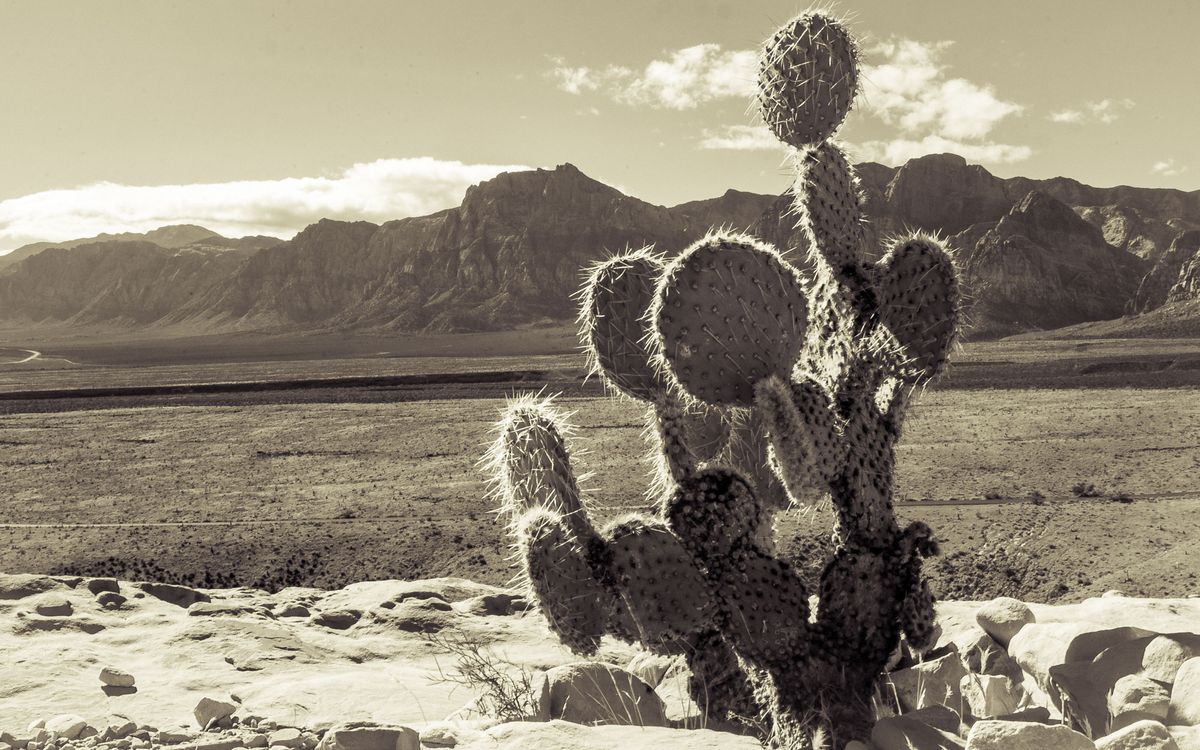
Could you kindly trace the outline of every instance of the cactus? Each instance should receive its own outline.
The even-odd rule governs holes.
[[[728,233],[710,234],[668,262],[647,249],[618,256],[593,268],[581,299],[582,337],[596,370],[617,393],[646,402],[659,464],[656,513],[621,519],[602,532],[594,531],[577,489],[561,434],[563,422],[544,402],[520,400],[503,420],[493,456],[498,487],[511,516],[528,586],[564,643],[580,653],[592,653],[604,634],[636,642],[663,653],[685,653],[693,673],[692,694],[713,718],[763,727],[759,736],[775,747],[810,748],[819,736],[838,745],[870,735],[874,686],[902,636],[918,652],[933,645],[933,595],[921,573],[923,559],[938,552],[932,531],[920,522],[900,529],[892,508],[894,449],[912,393],[943,371],[957,332],[959,294],[953,258],[937,239],[924,234],[898,239],[882,254],[869,252],[856,178],[842,150],[831,140],[857,93],[856,45],[841,23],[820,13],[807,13],[786,24],[766,43],[758,78],[763,119],[795,153],[794,209],[808,244],[807,278],[776,251],[752,238]],[[773,549],[771,516],[790,501],[806,501],[828,495],[836,514],[837,549],[821,573],[816,612],[798,575]]]

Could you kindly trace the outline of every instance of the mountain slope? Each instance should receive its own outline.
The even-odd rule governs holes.
[[[769,196],[730,190],[718,197],[667,208],[629,197],[569,166],[503,174],[468,189],[461,205],[438,213],[377,224],[322,220],[285,242],[263,237],[229,240],[197,226],[168,227],[127,240],[61,242],[75,249],[44,249],[0,270],[0,318],[23,325],[151,325],[208,330],[497,330],[572,317],[573,297],[588,264],[626,248],[654,244],[661,252],[675,252],[717,226],[746,230],[772,243],[803,265],[805,238],[796,228],[789,195]],[[869,163],[858,167],[873,252],[884,249],[889,237],[916,228],[948,236],[964,267],[976,338],[1119,317],[1125,309],[1151,310],[1165,302],[1192,253],[1192,241],[1181,238],[1164,251],[1170,233],[1200,224],[1200,193],[1128,187],[1092,188],[1068,179],[999,178],[953,154],[917,158],[898,168]]]

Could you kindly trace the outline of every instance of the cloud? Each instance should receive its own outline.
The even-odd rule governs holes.
[[[91,236],[104,232],[145,231],[168,224],[197,223],[228,236],[263,234],[289,236],[320,218],[364,219],[378,222],[429,213],[459,204],[467,187],[503,172],[530,169],[519,165],[470,164],[420,157],[401,159],[384,159],[352,165],[334,176],[199,184],[140,186],[104,183],[40,192],[0,202],[0,251],[38,240],[56,241]]]
[[[1174,158],[1164,160],[1155,162],[1152,166],[1150,172],[1164,176],[1175,176],[1187,171],[1187,166],[1177,164]]]
[[[554,66],[549,74],[561,90],[577,95],[590,91],[598,91],[615,101],[631,105],[642,105],[664,109],[687,110],[715,100],[734,98],[748,99],[755,93],[757,53],[750,50],[724,50],[717,43],[704,43],[670,52],[665,59],[652,60],[640,70],[618,65],[596,68],[568,66],[563,58],[550,58]]]
[[[983,163],[1011,163],[1026,160],[1033,154],[1029,146],[994,143],[975,143],[956,141],[936,135],[929,135],[919,140],[905,139],[867,141],[848,145],[850,150],[857,159],[865,161],[875,161],[888,164],[901,164],[911,159],[930,154],[948,152],[958,154],[970,162]]]
[[[755,150],[781,150],[786,148],[766,126],[733,125],[716,130],[704,129],[700,148],[708,150],[736,150],[740,151]]]
[[[1120,113],[1130,109],[1135,106],[1135,102],[1127,98],[1118,100],[1106,98],[1098,101],[1088,102],[1081,108],[1075,109],[1066,109],[1050,113],[1048,119],[1053,122],[1067,124],[1078,124],[1086,122],[1099,122],[1103,124],[1110,124],[1120,117]]]
[[[873,158],[898,163],[913,157],[940,151],[953,151],[972,161],[1003,163],[1028,159],[1033,150],[1026,146],[997,143],[992,138],[993,130],[1005,120],[1023,113],[1025,106],[1000,97],[992,86],[949,75],[949,65],[942,59],[953,43],[949,41],[926,42],[903,38],[893,38],[869,50],[861,71],[863,90],[860,106],[865,114],[899,130],[901,137],[891,141],[871,141],[859,145],[859,149]]]

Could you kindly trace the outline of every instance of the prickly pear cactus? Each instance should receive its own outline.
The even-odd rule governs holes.
[[[594,268],[581,296],[581,331],[595,368],[613,390],[646,403],[659,466],[656,515],[621,519],[602,532],[594,530],[581,502],[561,434],[563,422],[546,403],[526,399],[509,408],[492,455],[497,485],[510,516],[529,587],[562,641],[580,653],[591,653],[606,634],[666,653],[686,653],[693,672],[693,696],[718,721],[743,721],[774,747],[810,748],[818,735],[841,745],[870,735],[872,691],[902,635],[918,651],[933,645],[933,597],[921,571],[923,559],[938,552],[933,532],[919,521],[901,530],[892,508],[894,451],[911,393],[944,369],[958,329],[959,291],[952,257],[933,236],[897,238],[883,255],[868,247],[856,177],[832,136],[849,111],[857,89],[857,45],[838,20],[812,12],[788,22],[766,43],[758,81],[763,120],[795,152],[795,214],[809,244],[807,278],[775,250],[747,236],[712,234],[669,261],[646,250],[621,255]],[[783,505],[827,495],[836,511],[837,550],[822,572],[815,613],[800,577],[774,550],[771,518]]]

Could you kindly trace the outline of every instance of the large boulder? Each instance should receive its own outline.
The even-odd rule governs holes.
[[[1025,701],[1027,694],[1021,686],[1009,677],[998,675],[967,674],[962,679],[960,685],[961,692],[972,715],[977,718],[995,718],[1017,712]]]
[[[415,730],[403,726],[374,724],[369,722],[351,722],[334,726],[328,730],[317,747],[317,750],[420,750],[419,734]]]
[[[1176,674],[1185,661],[1200,655],[1200,635],[1189,633],[1174,633],[1155,638],[1147,645],[1143,658],[1142,671],[1149,678],[1169,684],[1174,682]]]
[[[1095,744],[1097,750],[1179,750],[1178,746],[1168,730],[1161,722],[1152,720],[1140,720],[1097,740]]]
[[[1035,621],[1034,613],[1024,602],[1008,597],[998,597],[984,604],[976,613],[976,619],[980,627],[1002,647],[1007,647],[1012,638],[1022,627]]]
[[[544,676],[538,701],[538,715],[542,720],[561,719],[581,724],[629,724],[643,726],[667,726],[667,721],[663,702],[650,686],[629,672],[608,664],[593,662],[583,662],[560,666],[549,670]]]
[[[87,721],[77,715],[64,714],[52,718],[46,721],[44,729],[56,737],[68,740],[73,740],[79,737],[88,726]]]
[[[931,651],[924,660],[911,666],[892,671],[888,677],[894,688],[901,707],[905,712],[932,705],[944,705],[956,710],[961,706],[962,697],[960,684],[967,672],[955,646],[949,645]]]
[[[997,720],[982,720],[975,724],[968,735],[966,750],[1096,750],[1093,742],[1085,736],[1062,725],[1051,726],[1039,723],[1018,722]]]
[[[201,729],[206,729],[212,724],[230,716],[236,711],[237,707],[234,703],[203,697],[194,708],[193,715]]]
[[[1200,657],[1195,657],[1184,662],[1177,673],[1172,687],[1168,718],[1168,723],[1176,725],[1195,726],[1200,724]]]
[[[1158,682],[1141,673],[1125,675],[1117,680],[1108,696],[1108,708],[1112,723],[1111,729],[1115,729],[1147,719],[1161,721],[1167,718],[1170,699],[1170,692]]]

